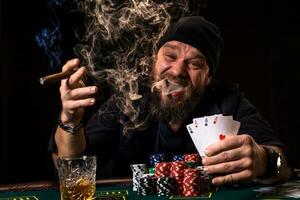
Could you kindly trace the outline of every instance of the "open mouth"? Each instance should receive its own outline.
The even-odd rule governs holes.
[[[159,81],[154,83],[151,88],[151,92],[153,92],[155,88],[156,89],[162,92],[162,95],[168,95],[176,93],[180,93],[184,91],[185,86],[180,83],[177,83],[173,81],[168,79],[169,78],[165,78]]]

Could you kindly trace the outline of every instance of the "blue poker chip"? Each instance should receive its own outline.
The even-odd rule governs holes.
[[[160,162],[165,162],[166,160],[166,155],[162,153],[157,153],[159,154],[153,154],[149,156],[149,162],[150,166],[156,166],[154,165]]]
[[[182,154],[176,154],[175,156],[174,154],[172,160],[175,161],[183,161],[184,159],[184,155]]]

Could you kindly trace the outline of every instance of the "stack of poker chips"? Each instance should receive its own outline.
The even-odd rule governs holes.
[[[184,171],[188,166],[186,162],[184,161],[173,161],[170,170],[170,176],[175,178],[175,185],[177,189],[175,192],[176,195],[181,195],[183,192],[183,185]]]
[[[150,166],[154,166],[158,163],[163,162],[166,160],[166,155],[161,153],[159,154],[153,154],[149,156],[149,162]]]
[[[201,161],[201,159],[199,155],[200,154],[193,153],[195,154],[185,154],[184,157],[184,161],[187,162],[187,163],[190,168],[194,168],[200,165]]]
[[[201,184],[200,179],[201,181],[200,173],[200,169],[196,168],[188,168],[190,169],[185,169],[184,172],[183,187],[183,191],[182,195],[188,197],[195,197],[200,195],[200,186]]]
[[[156,164],[161,162],[165,162],[166,158],[166,155],[161,153],[157,154],[153,154],[149,156],[149,165],[150,163],[149,172],[150,174],[154,174],[155,170],[155,168],[154,168]]]
[[[199,166],[196,168],[200,170],[200,179],[201,177],[200,184],[200,192],[203,193],[207,191],[210,191],[214,189],[214,186],[213,186],[211,181],[213,177],[204,172],[204,166]]]
[[[145,174],[141,176],[139,180],[138,191],[138,195],[142,195],[144,196],[148,195],[152,195],[156,193],[156,178],[151,174]]]
[[[184,155],[180,154],[176,154],[175,156],[174,154],[172,160],[175,161],[184,161]]]
[[[169,176],[170,177],[158,177],[157,180],[156,184],[157,186],[157,195],[160,196],[171,196],[173,195],[176,188],[175,187],[175,183],[174,178]]]
[[[146,164],[130,165],[133,173],[133,190],[138,192],[138,195],[149,195],[156,194],[159,196],[164,196],[179,195],[187,197],[194,197],[202,194],[207,191],[210,187],[206,184],[210,181],[208,176],[203,172],[203,167],[199,166],[201,163],[201,159],[199,154],[194,154],[176,155],[172,157],[173,162],[166,162],[166,156],[163,154],[154,154],[149,156],[150,162],[149,174],[147,174],[148,168],[147,170]]]
[[[182,157],[184,157],[184,161],[189,162],[194,162],[198,164],[200,164],[201,160],[200,156],[198,155],[200,154],[194,153],[192,154],[186,154]]]
[[[170,176],[170,174],[171,162],[159,162],[161,163],[156,163],[155,168],[155,176],[158,177],[166,177]]]
[[[140,179],[143,175],[147,173],[147,165],[145,164],[134,164],[130,166],[133,174],[133,191],[137,191],[139,186]]]
[[[155,168],[155,176],[157,179],[157,192],[158,196],[172,196],[175,190],[175,181],[174,177],[171,177],[170,174],[170,170],[172,163],[170,162],[159,162],[161,163],[156,163]]]

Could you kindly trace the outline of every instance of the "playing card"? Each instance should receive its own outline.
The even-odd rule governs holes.
[[[194,125],[195,123],[195,128],[199,128],[198,127],[203,125],[208,126],[208,125],[212,119],[214,120],[213,123],[217,120],[215,119],[222,116],[222,114],[216,114],[218,115],[207,116],[198,118],[194,118],[193,121]]]
[[[206,155],[204,154],[204,150],[205,144],[204,146],[202,139],[201,141],[201,137],[197,136],[198,135],[196,131],[195,132],[195,127],[194,123],[187,125],[186,127],[189,133],[191,138],[192,138],[193,143],[194,143],[197,150],[201,156],[202,156]]]
[[[193,120],[198,124],[195,124],[195,130],[197,134],[198,135],[196,136],[201,138],[201,142],[208,145],[216,142],[217,141],[218,141],[220,131],[219,128],[218,124],[220,124],[222,119],[222,115],[217,115],[207,116]]]
[[[193,123],[188,125],[187,128],[196,147],[198,151],[201,156],[205,156],[204,152],[205,148],[211,144],[227,138],[225,136],[237,134],[238,130],[240,126],[240,122],[235,121],[232,116],[224,116],[221,114],[216,114],[216,115],[200,117],[201,118],[195,118],[193,119]]]
[[[233,122],[233,128],[232,132],[233,134],[237,134],[240,127],[240,122],[233,120],[232,124]]]
[[[213,123],[214,128],[213,126],[214,132],[216,132],[217,134],[221,134],[232,135],[237,134],[239,127],[240,123],[236,121],[234,121],[232,116],[221,116],[220,118],[219,116],[215,123]]]
[[[211,129],[213,121],[211,120],[213,116],[208,116],[210,117],[204,116],[206,117],[197,118],[192,121],[195,122],[187,126],[187,128],[189,131],[191,137],[200,155],[201,156],[205,156],[205,155],[204,151],[207,145],[213,143],[215,139],[213,135],[211,134],[205,134],[211,132],[210,127]],[[192,130],[192,134],[191,132]]]

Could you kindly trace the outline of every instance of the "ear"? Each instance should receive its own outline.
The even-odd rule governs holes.
[[[212,79],[212,77],[213,76],[209,75],[207,76],[206,76],[205,80],[205,84],[206,86],[210,84]]]

